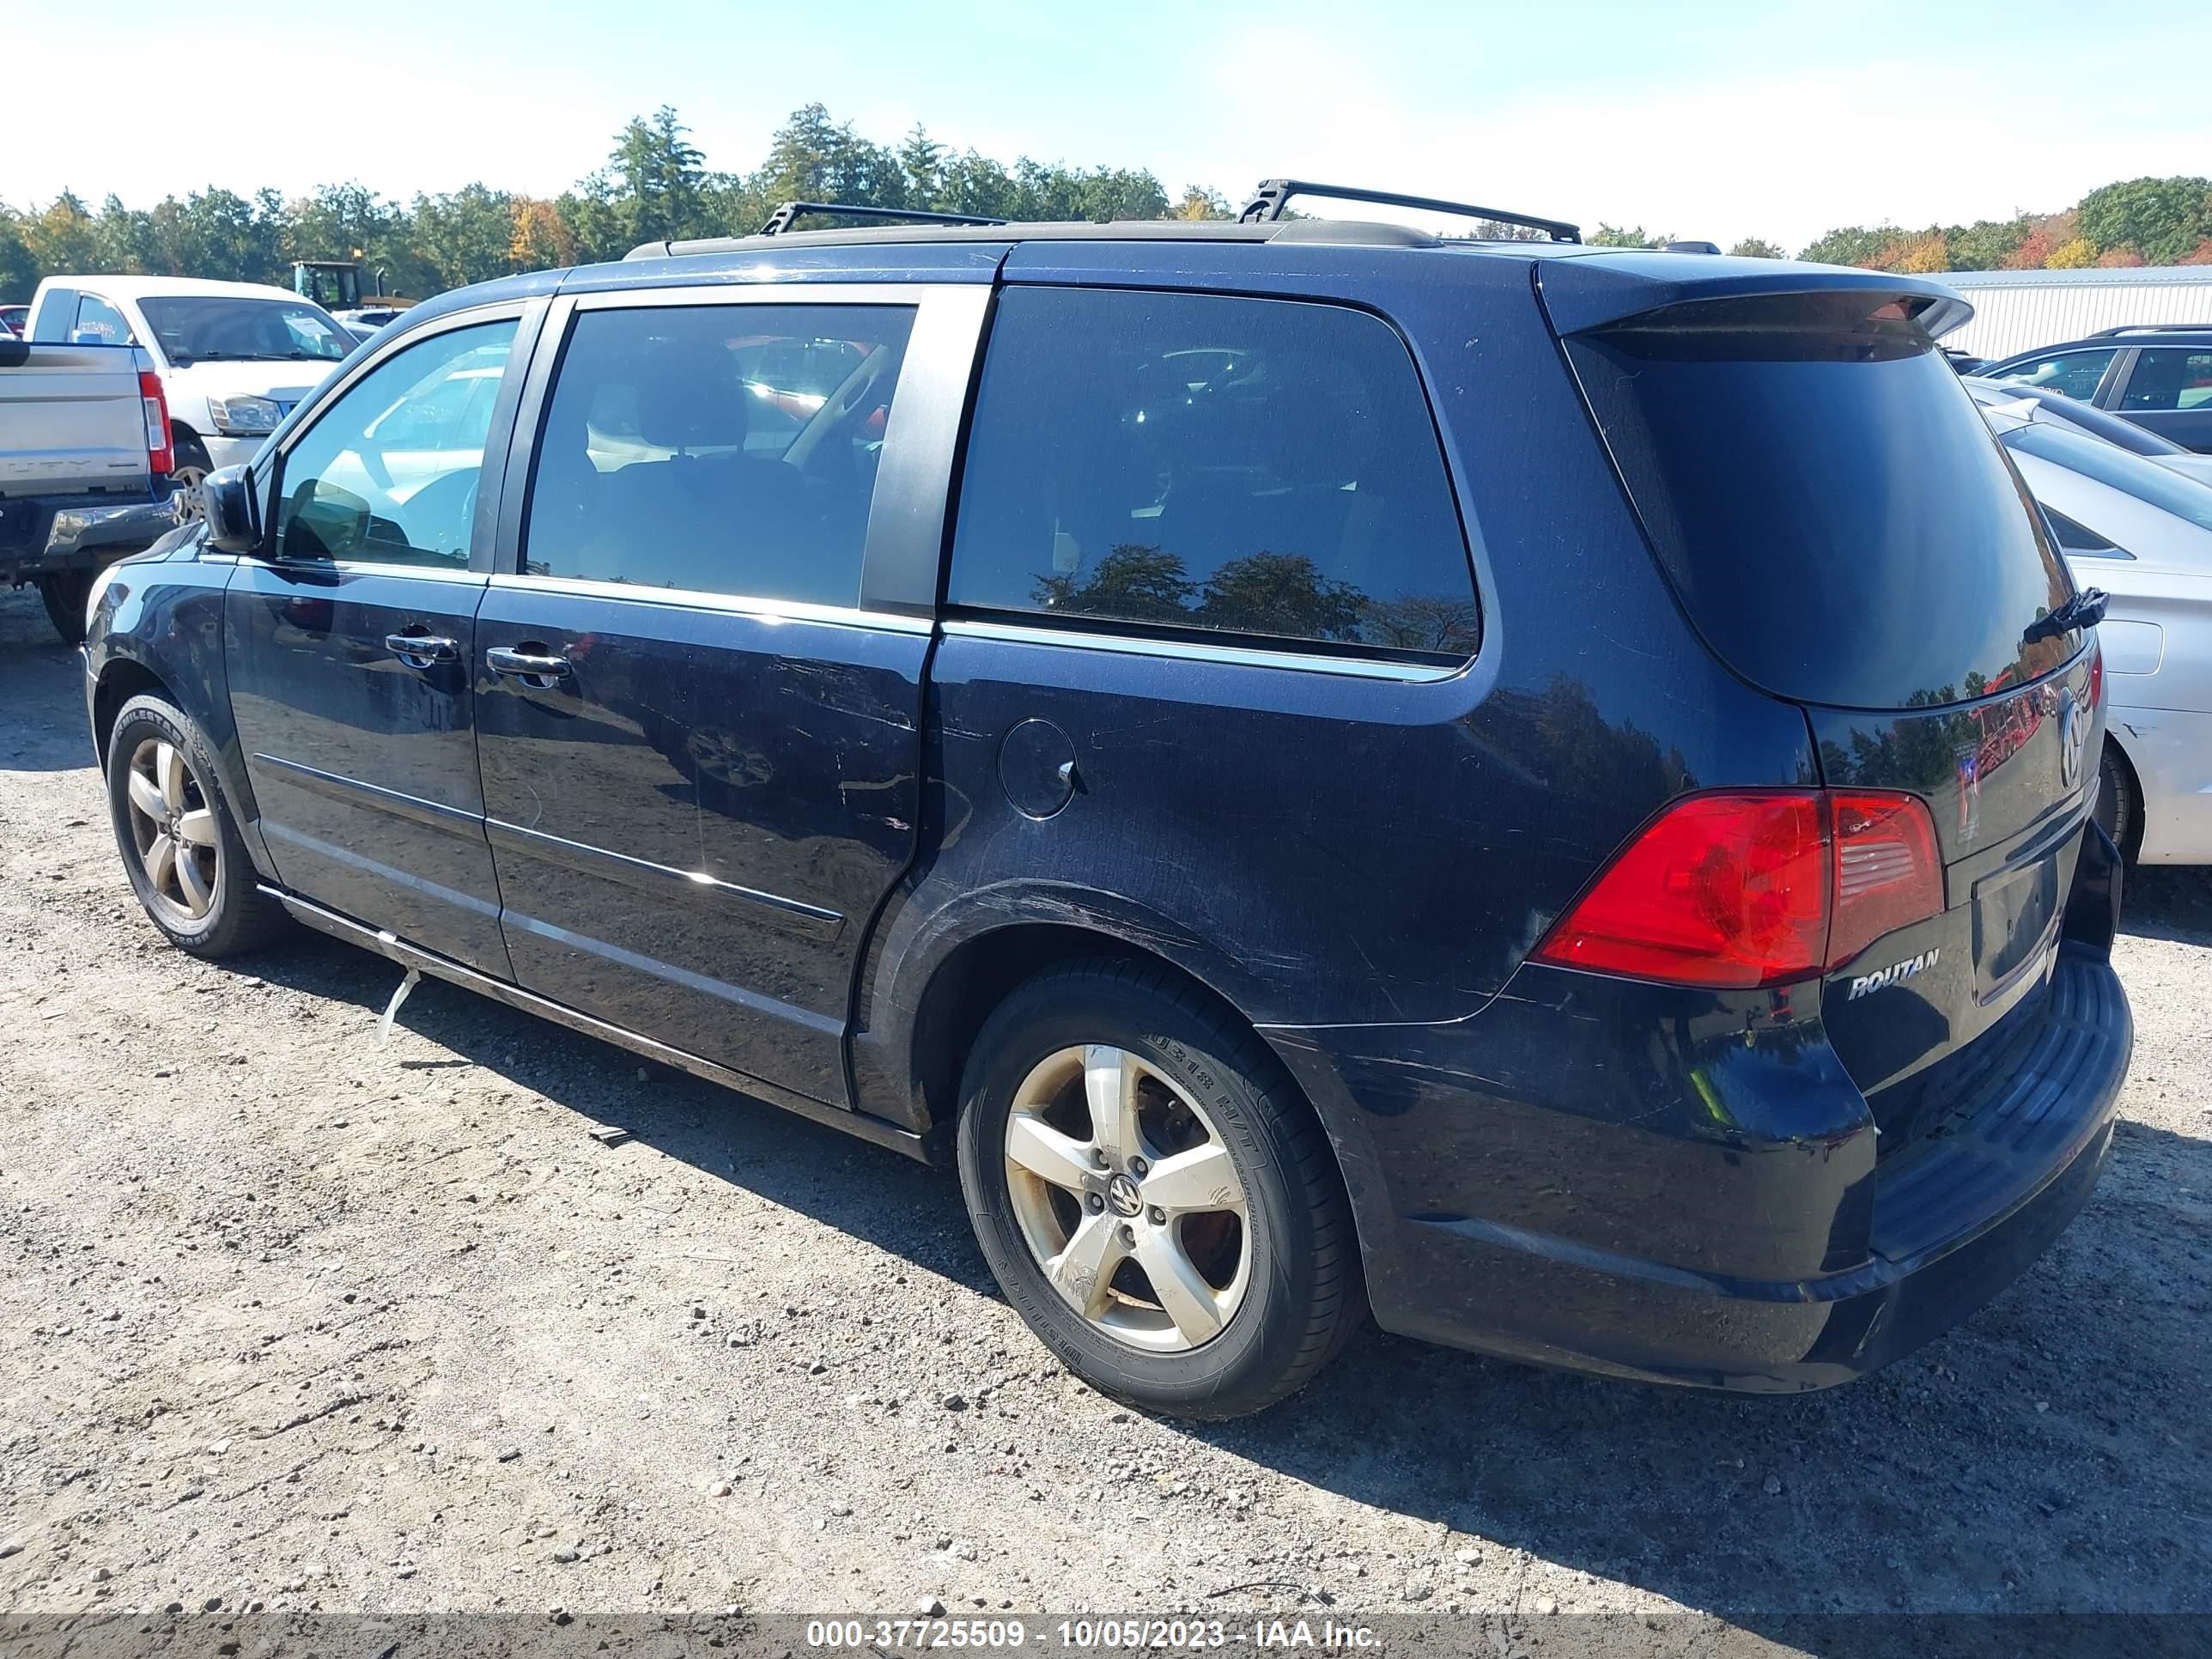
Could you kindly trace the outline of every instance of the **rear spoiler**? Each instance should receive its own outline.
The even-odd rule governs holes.
[[[1863,292],[1873,304],[1886,299],[1920,299],[1929,302],[1917,319],[1929,337],[1941,337],[1971,319],[1974,308],[1954,290],[1929,279],[1889,273],[1759,259],[1702,257],[1693,259],[1656,254],[1548,258],[1536,262],[1535,280],[1541,301],[1557,333],[1563,337],[1589,331],[1647,313],[1695,301]]]

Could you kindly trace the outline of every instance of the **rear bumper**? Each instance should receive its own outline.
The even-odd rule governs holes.
[[[1768,1138],[1743,1116],[1743,1101],[1711,1060],[1690,1068],[1716,1118],[1700,1122],[1661,1111],[1598,1124],[1583,1110],[1537,1110],[1527,1103],[1462,1088],[1456,1101],[1381,1097],[1384,1114],[1358,1108],[1365,1142],[1346,1156],[1378,1322],[1395,1332],[1518,1359],[1624,1378],[1741,1391],[1789,1393],[1858,1377],[1906,1353],[1985,1304],[2042,1251],[2087,1200],[2106,1159],[2133,1035],[2125,995],[2102,951],[2073,942],[2062,947],[2044,1005],[1973,1097],[1949,1103],[1939,1131],[1876,1164],[1872,1130],[1844,1125],[1832,1078],[1817,1065],[1754,1080],[1808,1120],[1801,1133]],[[1376,1059],[1338,1030],[1268,1033],[1316,1097],[1378,1075]],[[1480,1160],[1482,1174],[1439,1172],[1438,1155]],[[1452,1189],[1489,1195],[1481,1206],[1437,1201]],[[1446,1113],[1461,1117],[1462,1129],[1434,1144]]]

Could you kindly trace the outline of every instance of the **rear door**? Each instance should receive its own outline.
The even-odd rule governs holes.
[[[2212,453],[2212,346],[2143,346],[2136,352],[2134,363],[2112,405],[2121,415],[2168,439],[2198,453]]]
[[[475,662],[479,756],[507,946],[520,984],[559,1002],[790,1091],[840,1104],[847,1098],[841,1054],[856,951],[879,901],[913,855],[920,805],[921,710],[949,468],[988,286],[764,285],[587,295],[562,304],[558,367],[533,389],[516,442],[500,563],[477,622]],[[825,363],[842,367],[827,392],[817,377]]]
[[[227,592],[225,648],[234,716],[266,842],[282,882],[305,897],[492,975],[508,976],[477,765],[472,670],[477,611],[487,579],[506,436],[542,302],[459,313],[368,362],[269,459],[264,556],[243,561]]]

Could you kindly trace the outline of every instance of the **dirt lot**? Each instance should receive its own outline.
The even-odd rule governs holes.
[[[397,970],[313,938],[230,969],[202,965],[160,945],[121,880],[85,732],[76,656],[54,645],[33,598],[0,599],[0,1037],[8,1114],[0,1173],[0,1606],[15,1612],[246,1601],[323,1609],[599,1609],[1233,1608],[1252,1604],[1508,1615],[1700,1609],[1747,1631],[1794,1612],[2212,1608],[2212,874],[2149,872],[2137,882],[2120,958],[2139,1026],[2113,1167],[2092,1208],[2021,1283],[1961,1329],[1868,1383],[1799,1400],[1733,1401],[1557,1376],[1364,1334],[1313,1390],[1260,1420],[1200,1430],[1130,1416],[1049,1365],[991,1287],[951,1178],[430,981],[418,988],[382,1048],[375,1026]],[[604,1122],[635,1138],[607,1148],[586,1133]]]

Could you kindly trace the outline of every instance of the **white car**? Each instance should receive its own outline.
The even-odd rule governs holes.
[[[351,352],[356,342],[336,319],[315,303],[273,286],[169,277],[116,275],[53,276],[41,282],[33,299],[29,333],[37,341],[139,344],[151,356],[162,382],[175,442],[175,478],[195,487],[210,470],[251,460],[269,432]]]
[[[2100,769],[2099,818],[2124,853],[2143,863],[2212,864],[2212,487],[2057,421],[2039,420],[2000,402],[1983,410],[2045,513],[2080,585],[2104,589],[2111,599],[2100,634],[2110,697],[2106,749]]]

